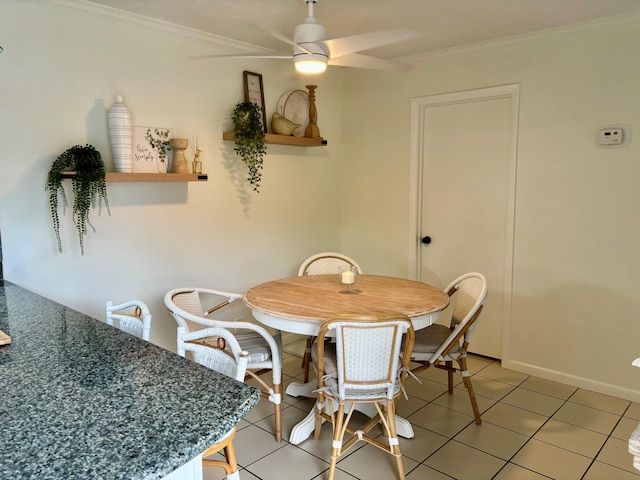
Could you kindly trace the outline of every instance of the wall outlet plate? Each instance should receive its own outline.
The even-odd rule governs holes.
[[[617,145],[623,143],[623,129],[618,127],[611,128],[601,128],[599,136],[599,144],[604,146],[605,145]]]
[[[607,125],[599,127],[597,133],[597,145],[602,148],[612,148],[626,146],[630,143],[631,137],[631,129],[630,125],[622,124],[616,124],[614,125]]]

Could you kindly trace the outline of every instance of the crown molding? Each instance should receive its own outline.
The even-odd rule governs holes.
[[[589,35],[595,33],[619,30],[625,28],[638,28],[640,21],[640,13],[627,13],[551,28],[521,34],[502,37],[495,39],[435,50],[418,54],[398,58],[399,61],[415,64],[431,59],[454,55],[480,52],[495,49],[515,48],[536,42]]]
[[[254,45],[219,36],[169,22],[152,18],[84,0],[16,0],[19,2],[36,6],[54,9],[62,12],[134,29],[145,30],[189,42],[214,48],[225,54],[241,54],[265,52],[264,48]]]
[[[219,50],[221,54],[251,54],[268,52],[263,47],[235,40],[183,26],[106,6],[86,0],[15,0],[19,2],[52,9],[129,28],[148,31]],[[627,28],[637,28],[640,21],[640,13],[628,13],[521,34],[451,47],[396,58],[395,60],[415,64],[432,59],[453,55],[472,53],[497,49],[514,48],[541,41],[572,37]]]

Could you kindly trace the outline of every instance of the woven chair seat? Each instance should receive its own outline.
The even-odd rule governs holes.
[[[431,357],[447,339],[453,330],[446,326],[438,324],[434,324],[426,328],[416,331],[415,335],[415,339],[412,358],[416,360],[429,360]],[[454,360],[467,354],[459,344],[455,344],[447,356]]]
[[[260,334],[252,331],[239,329],[229,329],[234,335],[243,350],[249,353],[248,359],[249,363],[265,362],[271,359],[271,351],[269,345]],[[210,346],[216,346],[219,341],[218,337],[206,337],[201,339],[198,343]]]

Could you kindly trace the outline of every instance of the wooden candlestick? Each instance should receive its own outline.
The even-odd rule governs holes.
[[[306,85],[306,87],[309,91],[309,122],[305,130],[305,137],[312,138],[321,138],[318,126],[317,125],[317,110],[315,104],[315,90],[317,87],[317,85]]]
[[[188,146],[188,139],[178,138],[171,138],[169,141],[169,145],[174,152],[173,161],[171,171],[171,173],[184,173],[188,174],[189,172],[185,156],[184,151]]]

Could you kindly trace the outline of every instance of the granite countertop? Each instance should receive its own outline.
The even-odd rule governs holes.
[[[261,398],[258,390],[121,331],[92,318],[5,281],[0,280],[0,329],[12,337],[12,346],[0,349],[0,478],[16,480],[81,479],[160,479],[197,456],[234,426]]]

